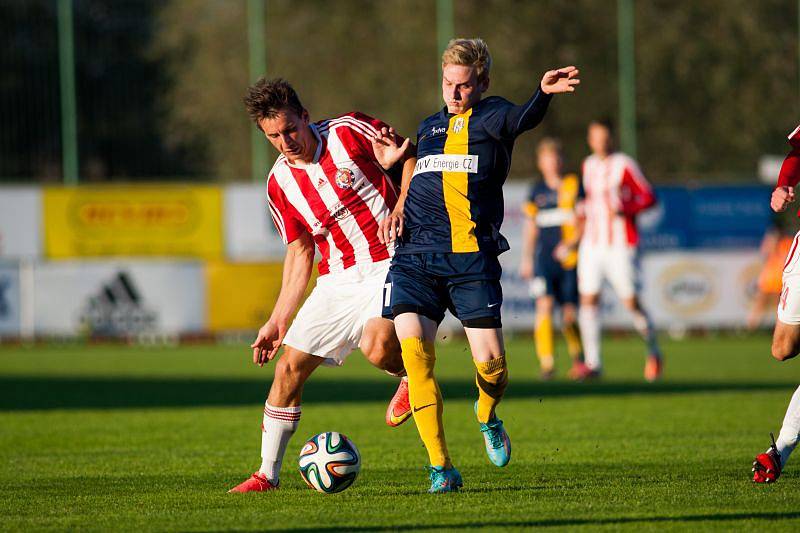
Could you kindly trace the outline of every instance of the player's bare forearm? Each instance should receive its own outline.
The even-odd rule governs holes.
[[[525,221],[523,227],[523,236],[521,248],[521,254],[523,258],[532,256],[538,235],[538,228],[535,223],[535,219],[528,217]]]
[[[405,199],[406,199],[417,161],[416,152],[416,147],[414,147],[414,153],[404,161],[401,183],[401,189],[396,206],[395,207],[394,212],[398,213],[402,213],[403,211]]]
[[[285,325],[297,309],[305,293],[312,271],[315,250],[313,240],[309,234],[305,234],[288,245],[284,262],[281,289],[273,311],[269,320]]]
[[[381,243],[387,244],[399,239],[403,232],[404,218],[404,204],[406,199],[414,169],[416,165],[416,156],[411,156],[405,159],[403,165],[401,181],[401,190],[395,206],[389,216],[379,222],[378,238]]]

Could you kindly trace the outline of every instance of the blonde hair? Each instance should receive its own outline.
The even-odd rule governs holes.
[[[550,137],[545,137],[538,143],[536,151],[537,155],[540,155],[544,152],[550,151],[555,152],[563,160],[563,148],[562,144],[558,139]]]
[[[450,41],[442,56],[442,67],[449,64],[453,65],[470,66],[475,67],[478,79],[482,80],[488,78],[491,67],[492,61],[488,46],[485,41],[479,38],[470,39],[461,38]]]

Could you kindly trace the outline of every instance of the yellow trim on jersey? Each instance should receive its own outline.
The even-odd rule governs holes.
[[[528,201],[523,204],[522,211],[527,217],[531,218],[535,218],[539,210],[537,204],[530,201]]]
[[[475,233],[476,225],[472,218],[468,196],[468,174],[464,172],[454,172],[442,171],[444,204],[450,220],[452,249],[453,252],[475,252],[479,250],[478,242]],[[472,108],[465,113],[453,116],[450,120],[444,147],[444,154],[467,155],[469,146],[469,118],[472,113]]]
[[[558,207],[564,209],[574,212],[576,206],[579,189],[579,184],[577,176],[573,174],[569,174],[563,178],[558,191]],[[561,225],[562,237],[562,241],[574,242],[577,234],[577,229],[574,221],[573,223]],[[569,269],[575,268],[577,261],[577,250],[572,250],[562,262],[563,267]]]

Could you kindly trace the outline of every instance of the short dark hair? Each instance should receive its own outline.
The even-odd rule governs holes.
[[[599,118],[595,118],[590,121],[589,126],[598,125],[604,127],[609,133],[613,135],[614,131],[614,123],[610,117],[601,117]]]
[[[290,110],[301,116],[305,110],[295,90],[286,80],[279,78],[270,79],[260,78],[256,83],[249,87],[243,100],[251,120],[261,129],[260,121],[266,118],[275,118],[281,111]]]

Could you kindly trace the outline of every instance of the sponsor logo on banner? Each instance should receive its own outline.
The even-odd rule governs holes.
[[[759,291],[758,285],[759,277],[764,266],[759,262],[753,262],[742,269],[738,277],[738,286],[741,290],[739,291],[744,301],[749,305]],[[779,272],[777,276],[781,276]]]
[[[206,297],[202,263],[194,261],[178,261],[171,260],[82,261],[54,261],[37,264],[33,270],[35,291],[33,305],[34,325],[37,335],[66,335],[127,336],[140,333],[153,334],[176,334],[203,331],[206,327],[205,307]]]
[[[221,190],[210,186],[163,186],[44,188],[45,249],[48,256],[55,258],[120,255],[135,256],[185,256],[211,258],[219,257],[222,253],[221,208]]]
[[[477,173],[479,156],[475,155],[447,154],[438,154],[436,155],[428,155],[417,161],[414,171],[414,175],[426,172],[456,172]]]
[[[114,277],[104,282],[92,296],[90,296],[81,313],[80,320],[87,333],[94,335],[107,336],[127,335],[153,331],[158,323],[158,313],[145,305],[132,277],[128,272],[121,271],[116,273]]]
[[[665,269],[662,273],[659,280],[664,303],[668,310],[676,313],[690,315],[702,313],[713,307],[717,299],[716,281],[714,271],[706,265],[695,262],[686,262],[673,265]]]

